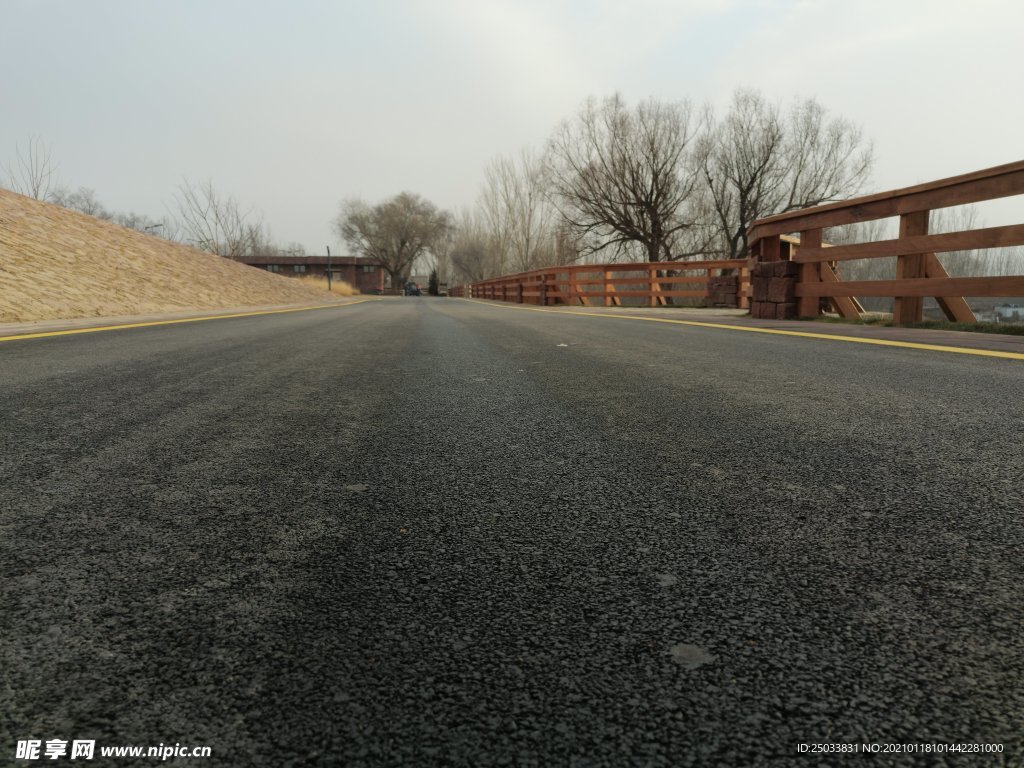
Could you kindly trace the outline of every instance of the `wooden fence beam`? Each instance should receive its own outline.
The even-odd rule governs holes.
[[[896,256],[911,253],[930,253],[1016,246],[1024,244],[1024,225],[1012,225],[959,232],[914,236],[849,245],[840,245],[827,248],[810,249],[800,248],[792,260],[797,262],[822,261],[839,261]]]
[[[859,297],[890,297],[898,294],[911,297],[962,296],[991,297],[1015,297],[1024,296],[1024,276],[927,278],[898,280],[856,281],[844,281],[837,283],[797,284],[796,291],[797,297],[834,297],[838,296]]]
[[[771,235],[853,223],[1012,196],[1024,193],[1024,160],[1009,164],[923,184],[777,215],[754,222],[748,230],[748,242],[754,242]]]

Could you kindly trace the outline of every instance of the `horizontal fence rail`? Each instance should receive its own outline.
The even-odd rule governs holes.
[[[676,298],[698,299],[706,303],[724,304],[746,308],[749,291],[749,272],[747,259],[710,261],[685,261],[571,265],[547,268],[490,279],[449,289],[449,296],[464,297],[541,305],[622,306],[623,299],[637,300],[651,307],[670,304]]]
[[[752,265],[781,260],[781,236],[798,233],[801,239],[790,260],[800,265],[791,292],[799,317],[817,317],[824,299],[843,317],[858,318],[861,310],[856,297],[893,297],[893,323],[898,326],[923,320],[923,298],[934,298],[948,319],[961,322],[977,322],[963,297],[1024,296],[1024,276],[986,277],[950,277],[936,253],[1024,245],[1024,224],[929,235],[929,218],[932,210],[1024,194],[1024,161],[1018,162],[902,189],[799,210],[755,221],[748,230]],[[822,241],[824,228],[875,220],[899,215],[900,221],[898,238],[850,245],[825,246]],[[894,279],[848,282],[841,279],[837,262],[896,256]],[[753,314],[757,314],[757,288],[755,284]]]

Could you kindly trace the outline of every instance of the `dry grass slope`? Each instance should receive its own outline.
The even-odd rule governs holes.
[[[301,284],[311,288],[318,289],[324,291],[328,291],[328,282],[326,276],[305,275],[297,278],[293,278]],[[333,279],[331,283],[330,290],[334,294],[342,296],[353,296],[359,293],[354,287],[347,283],[338,279]]]
[[[0,189],[0,322],[144,314],[235,307],[323,303],[345,294],[335,285],[334,297],[322,287],[286,278],[56,206]]]

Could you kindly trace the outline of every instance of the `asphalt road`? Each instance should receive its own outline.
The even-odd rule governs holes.
[[[1024,363],[786,337],[489,307],[453,299],[398,299],[308,312],[0,343],[0,764],[29,765],[14,759],[17,740],[94,739],[97,765],[793,766],[792,765],[1024,765]],[[800,753],[801,744],[1002,744],[1002,755],[923,752],[853,756]],[[101,760],[100,745],[209,745],[213,757]]]

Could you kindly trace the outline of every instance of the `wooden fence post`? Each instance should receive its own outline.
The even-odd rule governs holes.
[[[898,295],[894,298],[893,311],[893,325],[898,326],[923,321],[923,297],[907,297]],[[907,254],[897,256],[896,276],[897,280],[926,277],[926,260],[924,254]],[[901,215],[900,219],[899,238],[928,234],[929,211],[918,211]]]
[[[759,251],[758,256],[760,261],[777,261],[781,260],[781,239],[779,235],[774,235],[765,238],[759,242]]]
[[[798,316],[804,318],[817,318],[820,314],[820,298],[816,296],[800,296],[798,304]],[[820,265],[816,262],[801,263],[800,278],[800,283],[806,285],[821,282]],[[822,240],[822,229],[817,229],[802,231],[800,237],[800,249],[814,249],[821,248]]]

